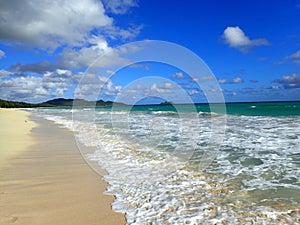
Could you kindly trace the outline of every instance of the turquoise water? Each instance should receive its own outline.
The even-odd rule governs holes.
[[[228,114],[238,115],[253,116],[300,116],[300,102],[261,102],[259,103],[227,103],[226,106],[226,110]]]
[[[126,213],[128,224],[214,224],[299,224],[300,212],[300,102],[273,102],[269,103],[234,103],[226,104],[226,112],[221,104],[211,105],[204,104],[192,105],[173,105],[121,106],[108,107],[65,109],[38,109],[33,112],[74,131],[77,141],[94,149],[86,158],[97,162],[109,173],[103,177],[111,184],[107,191],[117,197],[113,205],[114,210]]]
[[[259,116],[300,116],[300,102],[258,102],[254,103],[237,103],[215,104],[206,104],[184,105],[149,105],[127,106],[114,106],[114,110],[120,110],[142,111],[146,112],[157,111],[172,111],[189,112],[193,111],[204,112],[214,112],[223,114],[224,112],[231,115]],[[111,110],[111,107],[98,107],[99,110]],[[225,106],[225,111],[223,110]]]

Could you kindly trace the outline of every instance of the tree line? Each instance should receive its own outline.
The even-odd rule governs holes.
[[[11,101],[4,100],[0,99],[0,107],[3,108],[26,108],[41,107],[46,105],[40,104],[32,104],[23,102]]]

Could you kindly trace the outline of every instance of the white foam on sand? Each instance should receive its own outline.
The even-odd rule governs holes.
[[[113,206],[114,210],[126,213],[127,224],[145,224],[150,221],[154,224],[227,224],[252,224],[285,224],[290,222],[296,224],[300,219],[299,203],[291,201],[295,196],[291,195],[289,200],[283,192],[277,200],[267,199],[271,204],[262,204],[266,201],[264,191],[283,187],[295,191],[296,196],[300,188],[298,159],[299,161],[298,135],[300,131],[300,118],[228,116],[227,132],[225,140],[215,160],[205,173],[193,169],[193,165],[187,165],[169,154],[173,149],[179,146],[188,148],[191,140],[196,141],[198,148],[194,157],[195,163],[211,134],[209,129],[211,118],[200,117],[200,123],[195,127],[195,121],[190,121],[190,130],[182,135],[177,129],[180,125],[177,116],[161,113],[149,114],[137,113],[132,115],[129,121],[129,127],[118,127],[117,134],[109,123],[111,116],[110,112],[97,112],[97,120],[93,125],[86,122],[73,121],[64,111],[60,116],[58,112],[48,113],[44,117],[70,129],[74,129],[78,140],[85,145],[95,147],[95,153],[87,155],[87,159],[97,161],[108,173],[104,178],[110,183],[107,192],[116,196]],[[280,208],[277,203],[282,200],[289,202]],[[155,125],[155,129],[151,125],[146,121],[152,121]]]

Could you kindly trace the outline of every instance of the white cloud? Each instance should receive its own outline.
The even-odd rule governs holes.
[[[79,68],[86,67],[90,65],[101,55],[103,55],[109,51],[111,49],[108,47],[108,43],[105,40],[101,38],[97,38],[97,41],[93,40],[94,43],[90,46],[88,47],[84,47],[78,50],[71,48],[65,48],[62,53],[62,57],[59,60],[59,64],[63,65],[63,67],[72,68]]]
[[[145,84],[136,84],[133,86],[128,86],[122,89],[122,91],[120,88],[121,94],[123,96],[119,97],[125,102],[126,102],[128,97],[130,98],[142,96],[165,96],[165,97],[169,96],[173,96],[179,89],[180,91],[180,86],[172,82],[166,81],[162,81],[164,82],[153,82]]]
[[[39,99],[45,96],[45,92],[42,87],[42,78],[35,77],[29,76],[31,77],[19,77],[12,79],[0,81],[0,94],[3,99],[13,100],[17,100],[21,101],[24,100],[28,100],[29,95],[30,96],[30,100],[34,101],[35,99]]]
[[[58,71],[46,73],[43,77],[27,76],[18,77],[16,76],[9,79],[0,81],[0,93],[3,98],[11,100],[26,101],[33,101],[31,102],[43,101],[47,98],[58,97],[63,97],[63,94],[71,87],[72,83],[71,81],[72,77],[70,71],[56,70]],[[14,74],[10,72],[6,72],[10,75]]]
[[[98,97],[104,98],[108,97],[115,96],[120,92],[121,88],[121,86],[119,86],[114,83],[109,79],[106,77],[102,76],[98,76],[95,74],[84,74],[84,78],[83,79],[77,88],[74,93],[76,98],[80,98],[92,100],[97,100]]]
[[[122,65],[130,62],[126,59],[121,57],[119,51],[108,46],[107,41],[99,37],[92,39],[91,41],[92,45],[88,47],[84,47],[79,50],[75,50],[71,48],[67,48],[63,50],[62,56],[58,61],[58,65],[61,65],[62,68],[83,68],[91,66],[93,64],[94,67],[108,67],[116,65]]]
[[[138,5],[136,1],[134,0],[103,0],[104,5],[106,9],[112,13],[117,14],[123,14],[127,13],[130,8],[133,7],[137,7]]]
[[[236,77],[232,79],[233,80],[228,81],[225,79],[220,79],[217,81],[221,84],[237,84],[242,83],[244,82],[243,78],[239,77]]]
[[[52,72],[47,72],[42,79],[42,87],[44,91],[43,93],[46,95],[50,95],[53,97],[64,97],[64,93],[77,81],[73,80],[77,77],[75,75],[73,79],[73,76],[72,71],[66,70],[57,69],[56,71]]]
[[[167,89],[174,89],[178,88],[178,86],[170,82],[164,82],[162,88]]]
[[[119,66],[125,65],[131,62],[127,59],[121,56],[124,50],[125,49],[115,49],[109,46],[106,40],[101,37],[94,37],[89,40],[91,44],[87,47],[77,48],[65,47],[57,58],[56,57],[56,62],[52,63],[45,61],[35,63],[23,64],[18,63],[11,66],[13,70],[21,72],[32,72],[40,74],[44,73],[48,71],[55,71],[57,68],[66,69],[85,68],[91,66],[101,68],[114,66],[118,65]]]
[[[114,76],[116,73],[116,72],[111,70],[107,70],[106,73],[107,74],[110,76]]]
[[[204,75],[200,77],[200,80],[203,81],[208,81],[215,80],[215,77],[212,75]]]
[[[118,38],[125,39],[135,37],[140,32],[141,26],[136,26],[123,29],[115,26],[113,18],[108,16],[101,1],[97,0],[58,0],[54,1],[42,0],[25,1],[13,0],[8,1],[1,1],[0,16],[0,40],[7,42],[15,42],[23,44],[27,44],[53,50],[60,46],[66,45],[71,46],[85,46],[90,43],[91,33],[99,36],[104,35],[108,38],[114,39]],[[119,14],[127,12],[129,8],[137,5],[134,1],[130,0],[115,1],[108,0],[109,9]]]
[[[171,82],[164,82],[157,84],[158,83],[153,83],[149,89],[144,89],[143,91],[148,93],[148,95],[154,95],[161,94],[174,93],[176,89],[177,89],[181,88],[177,85]]]
[[[182,72],[176,72],[176,73],[172,75],[172,78],[182,79],[184,76]]]
[[[250,45],[251,43],[250,39],[246,36],[244,32],[238,27],[227,27],[224,31],[224,33],[223,33],[226,43],[230,45],[230,47],[238,47]]]
[[[140,32],[141,26],[135,26],[122,29],[116,26],[113,19],[107,15],[101,1],[97,0],[59,0],[55,1],[41,0],[25,1],[12,0],[1,2],[0,15],[0,41],[7,42],[14,42],[36,46],[44,49],[53,50],[60,46],[64,49],[55,59],[54,63],[43,61],[24,64],[20,63],[10,66],[13,70],[21,72],[32,72],[42,74],[48,71],[54,71],[58,68],[65,69],[82,68],[90,66],[95,60],[102,56],[95,66],[102,67],[106,67],[116,65],[122,65],[129,62],[120,56],[122,50],[118,51],[109,46],[108,40],[125,39],[135,37]],[[109,1],[112,8],[119,9],[127,11],[130,7],[137,6],[133,1],[127,0],[121,1]],[[4,52],[0,50],[0,59],[4,56]]]
[[[101,2],[94,0],[87,0],[83,1],[79,0],[64,0],[50,1],[46,0],[32,1],[9,0],[11,1],[1,1],[0,18],[0,39],[8,41],[16,41],[22,43],[37,45],[47,48],[55,48],[63,44],[76,45],[80,45],[88,39],[90,30],[102,28],[108,26],[112,26],[113,20],[105,14],[105,11]]]
[[[139,26],[134,25],[125,29],[120,28],[115,26],[106,27],[106,28],[103,32],[104,36],[113,40],[115,40],[120,39],[124,41],[125,40],[129,39],[129,40],[137,36],[140,32],[143,27],[142,25],[137,25]]]
[[[293,73],[293,74],[282,76],[282,78],[281,79],[277,79],[273,81],[275,83],[282,84],[285,89],[287,89],[300,88],[300,74],[296,73]]]
[[[291,55],[287,56],[287,59],[291,59],[292,60],[296,63],[300,64],[300,50]]]
[[[190,96],[191,95],[195,95],[199,94],[199,91],[194,89],[193,89],[188,92]]]
[[[26,64],[18,63],[11,65],[11,69],[15,71],[24,72],[32,72],[40,74],[42,74],[48,71],[52,71],[56,69],[58,67],[56,66],[60,67],[60,65],[51,64],[50,62],[46,61],[39,61],[41,62],[34,63],[30,63]]]
[[[13,74],[12,72],[5,70],[0,70],[0,78],[9,76]]]
[[[53,98],[64,97],[65,93],[73,86],[77,86],[83,76],[85,77],[82,83],[78,87],[76,91],[76,98],[83,98],[93,100],[99,96],[103,98],[109,96],[116,96],[122,88],[106,77],[93,74],[75,73],[75,74],[68,70],[58,69],[52,72],[46,72],[42,77],[26,76],[19,77],[8,71],[0,70],[0,74],[11,76],[9,79],[4,80],[0,80],[0,96],[5,99],[12,100],[38,102],[43,101],[47,98]],[[101,85],[102,89],[100,90]]]
[[[274,85],[270,87],[272,88],[270,89],[275,90],[280,90],[280,87],[276,85]]]
[[[5,52],[1,50],[0,51],[0,59],[4,57],[5,56]]]
[[[217,81],[221,84],[223,84],[227,83],[227,80],[226,79],[220,79]]]
[[[138,50],[125,47],[119,50],[113,48],[108,44],[109,40],[124,39],[135,37],[140,32],[141,26],[134,26],[126,28],[121,28],[116,26],[112,17],[106,14],[108,9],[113,13],[122,14],[128,12],[129,8],[138,6],[134,0],[109,1],[109,6],[105,9],[101,0],[58,0],[54,1],[44,0],[11,0],[9,1],[1,1],[0,14],[0,42],[9,44],[14,43],[32,46],[45,50],[54,50],[60,47],[56,56],[53,62],[43,61],[26,64],[18,63],[10,67],[16,73],[0,70],[0,92],[1,96],[14,100],[36,101],[39,99],[53,97],[62,97],[73,85],[78,83],[82,74],[69,71],[78,68],[84,68],[89,66],[97,59],[96,67],[105,67],[130,63],[120,55]],[[112,95],[118,92],[121,88],[109,80],[102,91],[106,95]],[[28,76],[25,72],[31,72],[39,74],[38,76]],[[103,80],[96,78],[94,85],[99,85]],[[5,52],[0,49],[0,59],[5,56]],[[86,85],[87,91],[90,86]],[[8,76],[6,80],[1,79]]]
[[[242,83],[244,82],[242,78],[240,77],[235,77],[237,78],[233,78],[231,82],[231,83],[235,84]]]
[[[247,52],[251,47],[256,46],[264,45],[268,45],[271,43],[265,39],[264,38],[256,39],[251,40],[244,32],[244,31],[237,26],[235,27],[228,27],[224,30],[223,35],[223,39],[226,44],[233,48],[236,48],[244,52]]]

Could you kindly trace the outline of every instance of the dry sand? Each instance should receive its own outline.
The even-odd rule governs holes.
[[[29,119],[29,113],[19,110],[6,110],[0,109],[0,170],[0,224],[53,225],[89,225],[98,224],[102,225],[125,224],[125,218],[123,214],[111,211],[111,203],[113,200],[113,196],[103,194],[108,184],[102,180],[100,176],[91,169],[82,158],[75,143],[72,133],[62,128],[58,128],[55,124],[41,119],[37,121],[33,122],[31,116]]]
[[[28,120],[29,113],[28,112],[12,109],[0,109],[0,164],[0,168],[7,164],[7,159],[12,158],[12,157],[24,152],[28,146],[29,147],[32,144],[33,138],[30,134],[32,128],[36,126],[37,124],[33,122]]]

